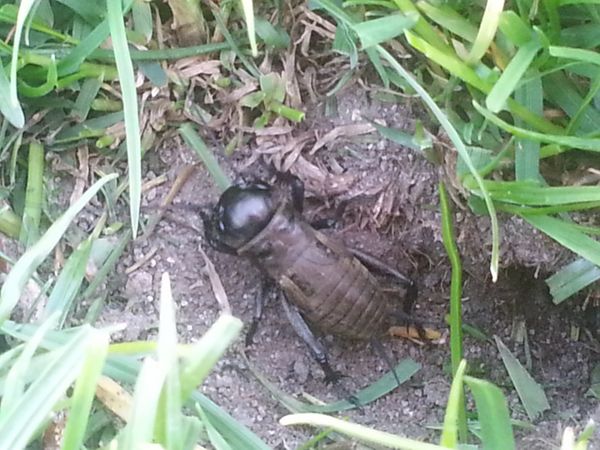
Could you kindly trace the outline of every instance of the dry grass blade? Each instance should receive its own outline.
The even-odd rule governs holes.
[[[151,236],[156,226],[160,221],[164,215],[165,211],[172,202],[194,171],[196,167],[193,165],[185,166],[178,174],[171,188],[167,194],[163,199],[157,212],[149,218],[144,234],[141,236],[140,240],[146,240]]]
[[[232,314],[231,309],[228,298],[220,278],[213,264],[210,260],[207,255],[201,247],[198,248],[205,262],[205,266],[203,269],[207,274],[209,278],[213,292],[218,303],[220,307],[222,313]]]
[[[96,398],[109,410],[115,415],[124,421],[129,421],[133,399],[130,393],[127,391],[111,378],[106,376],[103,376],[99,379],[96,391]]]
[[[309,153],[312,155],[321,148],[343,137],[352,137],[372,133],[376,131],[375,127],[368,123],[363,124],[356,124],[344,125],[336,127],[327,133],[316,142]]]

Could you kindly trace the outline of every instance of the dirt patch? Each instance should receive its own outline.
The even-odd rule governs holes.
[[[598,346],[584,332],[579,342],[569,339],[570,326],[578,321],[573,301],[560,308],[553,305],[540,278],[573,256],[518,219],[503,217],[502,264],[514,268],[502,271],[500,281],[494,285],[489,278],[489,220],[459,210],[456,225],[465,267],[464,320],[490,336],[497,335],[525,362],[526,341],[531,358],[531,374],[544,385],[552,407],[534,430],[519,431],[521,445],[533,449],[558,448],[559,434],[565,426],[582,424],[597,411],[597,402],[585,397],[591,371],[598,358]],[[417,279],[420,291],[416,315],[437,328],[445,330],[450,272],[441,241],[437,194],[438,168],[419,154],[381,139],[377,134],[371,133],[348,138],[338,137],[311,155],[304,151],[291,167],[309,186],[310,214],[331,215],[341,201],[347,202],[339,233],[349,245],[366,249]],[[118,273],[150,253],[154,254],[147,262],[128,276],[115,279],[116,294],[103,312],[102,322],[128,322],[123,339],[145,338],[156,334],[159,282],[162,272],[170,272],[178,308],[178,325],[181,341],[192,342],[202,335],[220,313],[203,270],[204,263],[197,246],[202,245],[217,268],[228,294],[235,315],[249,323],[258,287],[258,271],[247,262],[209,250],[197,230],[203,228],[196,213],[182,208],[168,214],[148,240],[135,242]],[[394,362],[409,356],[423,366],[416,376],[403,386],[359,411],[345,413],[351,420],[380,429],[420,439],[435,440],[436,433],[426,428],[442,422],[449,386],[449,351],[446,345],[419,346],[396,338],[382,343]],[[315,433],[307,428],[282,428],[277,421],[286,412],[250,374],[238,351],[244,343],[241,339],[218,365],[201,390],[274,448],[295,448]],[[335,391],[322,384],[322,373],[285,319],[279,302],[273,299],[268,305],[249,355],[251,362],[282,390],[295,395],[305,391],[325,401],[336,400]],[[365,92],[353,90],[337,95],[338,114],[326,118],[317,104],[309,112],[306,128],[297,131],[305,134],[315,123],[310,142],[315,142],[339,125],[366,124],[364,117],[383,121],[386,125],[411,130],[413,113],[404,105],[375,102]],[[344,385],[351,390],[366,386],[387,371],[386,363],[367,345],[326,337],[334,367],[348,375]],[[465,354],[474,372],[504,387],[515,418],[526,418],[493,345],[467,336]],[[147,178],[165,172],[172,181],[180,168],[196,161],[189,149],[171,144],[149,155],[145,161]],[[219,193],[204,168],[200,167],[181,191],[175,203],[202,205],[216,201]],[[275,142],[264,137],[258,144],[220,162],[233,177],[240,172],[252,173],[261,170],[256,154]],[[146,193],[144,209],[150,215],[170,186],[163,185]],[[515,324],[525,324],[525,341],[513,341]],[[274,154],[265,158],[278,165],[285,160]]]

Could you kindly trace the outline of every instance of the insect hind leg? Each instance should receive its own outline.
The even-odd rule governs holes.
[[[391,370],[393,374],[398,386],[400,386],[401,382],[399,378],[395,368],[389,355],[386,351],[380,340],[376,338],[372,338],[370,342],[373,349],[385,362],[390,370]]]
[[[283,295],[282,303],[287,317],[297,335],[306,343],[314,358],[320,365],[325,375],[324,380],[326,384],[337,383],[344,375],[339,372],[334,370],[330,365],[326,348],[316,337],[298,310],[288,302],[285,294]]]
[[[371,270],[391,277],[397,280],[406,290],[403,310],[407,315],[411,313],[418,296],[418,288],[416,284],[413,280],[379,259],[367,253],[357,249],[350,248],[351,253],[362,263]]]

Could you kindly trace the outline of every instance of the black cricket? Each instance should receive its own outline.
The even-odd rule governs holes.
[[[280,178],[285,189],[258,181],[250,183],[241,182],[230,186],[221,196],[218,202],[210,212],[202,211],[206,239],[211,247],[218,251],[250,259],[267,275],[266,279],[280,287],[283,294],[281,298],[286,315],[295,331],[307,345],[324,372],[326,383],[336,382],[342,375],[330,366],[326,349],[316,337],[312,329],[347,338],[369,340],[380,353],[382,348],[378,340],[392,325],[405,324],[417,295],[416,285],[411,279],[372,256],[356,249],[349,248],[337,240],[329,237],[318,230],[326,221],[311,225],[303,218],[304,184],[298,177],[286,174]],[[269,282],[264,282],[257,300],[255,314],[245,342],[250,343],[262,314],[263,307],[268,291]],[[391,277],[406,290],[404,302],[382,288],[381,281],[373,273]]]

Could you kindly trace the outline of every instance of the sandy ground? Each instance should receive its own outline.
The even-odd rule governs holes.
[[[460,208],[457,213],[458,241],[465,269],[464,320],[491,336],[497,335],[524,362],[524,343],[511,338],[517,325],[524,325],[531,356],[531,375],[545,387],[551,407],[531,430],[518,430],[521,449],[558,449],[561,430],[568,425],[580,425],[594,415],[600,420],[597,401],[585,396],[590,380],[590,372],[599,359],[598,346],[583,330],[579,342],[569,339],[572,324],[592,327],[578,311],[582,299],[576,299],[558,307],[552,304],[541,278],[574,257],[517,219],[502,217],[502,272],[498,283],[492,284],[489,274],[489,221]],[[330,215],[341,200],[349,201],[337,234],[351,245],[365,248],[416,279],[420,290],[416,315],[445,334],[450,272],[441,241],[437,191],[440,169],[422,155],[386,141],[375,133],[335,139],[291,167],[309,186],[309,214]],[[204,246],[199,217],[193,211],[180,208],[166,215],[149,240],[134,243],[121,265],[126,268],[155,250],[154,256],[128,276],[114,276],[112,293],[100,320],[105,323],[126,321],[129,325],[120,338],[132,340],[156,335],[159,281],[163,271],[171,273],[181,341],[193,341],[203,334],[220,312],[207,279],[199,246]],[[449,350],[446,343],[422,346],[401,339],[388,339],[383,344],[394,362],[409,356],[423,367],[407,384],[362,409],[343,414],[349,419],[369,426],[419,439],[436,440],[436,432],[427,427],[441,423],[449,387]],[[275,449],[295,449],[314,434],[309,428],[283,428],[277,421],[286,411],[249,372],[238,352],[244,346],[241,338],[215,369],[201,390]],[[249,354],[250,362],[283,391],[296,395],[306,392],[325,401],[336,400],[336,392],[322,383],[322,373],[287,323],[279,302],[274,298],[268,306]],[[367,94],[350,89],[339,94],[337,114],[324,118],[322,105],[313,105],[301,133],[312,133],[321,137],[338,125],[366,124],[364,117],[411,131],[414,114],[408,106],[385,104],[370,100]],[[350,391],[368,385],[388,369],[386,364],[368,345],[325,337],[334,366],[349,376],[342,381]],[[224,283],[234,314],[249,323],[258,286],[258,271],[246,261],[205,249]],[[527,418],[493,344],[466,336],[464,353],[474,372],[504,388],[514,418]],[[171,182],[182,167],[197,161],[190,150],[172,140],[168,145],[147,155],[144,170],[147,180],[165,172]],[[219,193],[203,167],[199,167],[174,202],[201,205],[217,201]],[[258,172],[261,166],[256,153],[274,143],[260,138],[256,143],[220,161],[229,174]],[[144,212],[151,215],[171,185],[167,183],[145,193]],[[331,174],[325,185],[319,177],[323,173]]]

